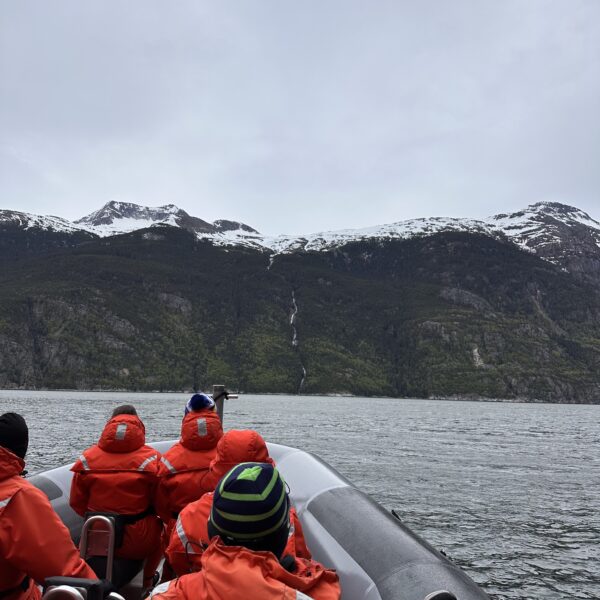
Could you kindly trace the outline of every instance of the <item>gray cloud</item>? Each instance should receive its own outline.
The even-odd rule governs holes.
[[[294,233],[368,225],[427,215],[481,216],[523,207],[540,199],[573,203],[599,219],[600,159],[600,2],[579,0],[370,2],[356,0],[229,2],[133,0],[56,0],[52,2],[22,0],[0,4],[0,194],[2,207],[77,218],[113,198],[152,206],[171,202],[204,219],[238,218],[267,233]]]

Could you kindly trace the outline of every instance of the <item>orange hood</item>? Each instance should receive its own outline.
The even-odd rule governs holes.
[[[210,466],[220,463],[226,463],[234,466],[242,462],[267,462],[274,464],[269,455],[265,441],[259,433],[253,430],[231,430],[225,433],[217,445],[217,454]]]
[[[257,594],[269,590],[262,588],[267,581],[282,583],[292,589],[304,592],[311,597],[323,599],[340,599],[339,579],[335,572],[324,568],[321,564],[309,560],[296,559],[296,573],[290,573],[283,567],[271,552],[255,552],[240,546],[225,546],[217,536],[212,541],[201,557],[202,568],[209,593],[213,592],[215,597],[227,597],[232,590],[226,582],[233,570],[246,583],[248,590],[248,597],[269,597]],[[280,593],[277,597],[288,597]]]
[[[190,450],[205,450],[214,448],[223,435],[222,426],[218,414],[213,411],[207,410],[189,412],[183,419],[181,430],[181,444],[186,448]]]
[[[137,416],[124,414],[126,415],[118,415],[110,419],[104,428],[99,440],[98,445],[102,450],[112,453],[122,453],[131,452],[136,450],[145,444],[145,428],[143,423]]]
[[[220,479],[232,468],[241,462],[259,462],[275,464],[269,456],[265,441],[258,432],[251,430],[231,430],[225,433],[217,445],[217,454],[210,464],[209,472],[203,484],[208,490],[213,490]]]

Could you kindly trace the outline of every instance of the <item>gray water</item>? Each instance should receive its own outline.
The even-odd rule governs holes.
[[[600,599],[600,406],[551,405],[328,397],[247,396],[227,402],[225,428],[255,428],[269,441],[300,447],[318,454],[386,508],[396,510],[406,524],[457,563],[495,599]],[[0,392],[0,413],[11,410],[24,414],[30,426],[29,471],[34,472],[69,462],[95,441],[112,408],[121,403],[134,403],[145,423],[148,441],[178,437],[185,396],[180,394],[136,394],[52,392]]]

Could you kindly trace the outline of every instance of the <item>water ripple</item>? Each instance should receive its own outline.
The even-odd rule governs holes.
[[[600,406],[517,404],[378,399],[265,396],[248,396],[229,402],[225,423],[228,428],[256,427],[268,440],[299,447],[317,453],[387,508],[396,510],[406,524],[448,555],[497,600],[562,599],[587,600],[600,598],[600,457],[597,449],[600,436]],[[81,450],[94,442],[112,407],[129,401],[137,405],[150,439],[178,438],[185,396],[178,394],[55,393],[45,392],[0,392],[0,412],[15,410],[25,415],[32,428],[27,468],[34,472],[73,460]]]

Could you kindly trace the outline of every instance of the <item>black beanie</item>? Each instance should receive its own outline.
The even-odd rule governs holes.
[[[0,416],[0,446],[7,449],[22,459],[24,459],[28,448],[28,427],[23,417],[16,413],[9,412]]]

